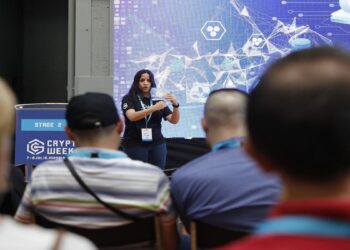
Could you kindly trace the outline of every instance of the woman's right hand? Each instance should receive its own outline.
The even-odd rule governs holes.
[[[167,105],[166,104],[164,101],[158,101],[157,103],[153,105],[153,106],[155,110],[156,111],[164,109]]]
[[[158,101],[158,102],[146,109],[138,111],[135,111],[135,109],[131,109],[127,110],[125,114],[128,119],[133,122],[136,121],[143,119],[148,116],[152,113],[165,108],[167,106],[165,102],[163,101]]]

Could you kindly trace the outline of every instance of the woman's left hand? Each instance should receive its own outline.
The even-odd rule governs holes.
[[[179,104],[178,103],[175,95],[171,94],[172,93],[168,93],[165,95],[165,99],[171,102],[173,106],[174,104],[175,106]]]

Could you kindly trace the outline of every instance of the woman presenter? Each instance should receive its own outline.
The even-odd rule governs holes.
[[[169,101],[172,105],[172,112],[164,101],[160,100],[156,101],[152,101],[151,92],[151,88],[155,88],[156,86],[153,73],[148,70],[144,69],[137,72],[132,85],[127,95],[124,96],[122,100],[122,108],[125,119],[125,128],[122,146],[124,150],[130,158],[150,163],[164,169],[166,160],[167,150],[164,138],[161,131],[161,126],[162,118],[175,125],[179,120],[179,104],[173,94],[168,93],[163,96],[164,100]]]

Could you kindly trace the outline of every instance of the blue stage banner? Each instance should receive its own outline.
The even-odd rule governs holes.
[[[15,165],[19,165],[23,164],[30,165],[37,165],[47,160],[61,159],[72,151],[74,147],[74,141],[68,140],[64,129],[66,122],[64,116],[66,104],[29,104],[25,105],[16,105],[16,129],[15,152]]]

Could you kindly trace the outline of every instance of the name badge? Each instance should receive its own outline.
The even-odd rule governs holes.
[[[150,128],[143,128],[142,130],[141,128],[142,136],[142,141],[152,141],[152,129]]]

